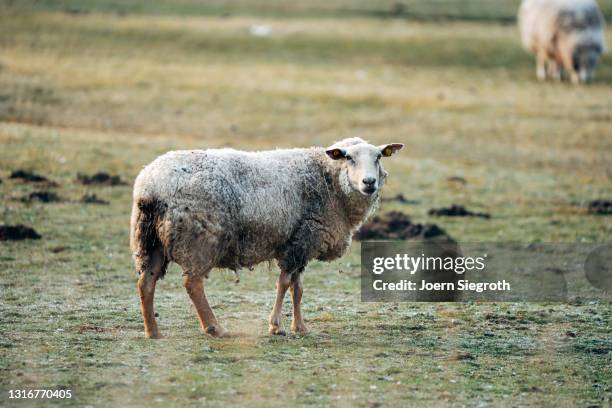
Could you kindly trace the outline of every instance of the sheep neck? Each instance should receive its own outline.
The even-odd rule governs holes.
[[[327,162],[326,169],[331,173],[333,182],[333,190],[340,208],[339,209],[344,216],[348,224],[350,231],[354,231],[374,212],[378,205],[379,199],[379,191],[370,196],[365,196],[350,186],[347,179],[342,179],[346,177],[345,167],[342,163],[332,162],[330,165],[327,157],[324,163]]]

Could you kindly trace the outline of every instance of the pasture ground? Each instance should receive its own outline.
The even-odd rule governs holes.
[[[532,59],[521,50],[512,17],[517,2],[499,2],[500,7],[484,8],[471,0],[462,8],[440,1],[437,10],[415,0],[399,11],[390,1],[348,12],[346,2],[314,2],[304,9],[271,1],[262,10],[248,0],[235,2],[229,11],[214,1],[205,6],[186,0],[179,2],[79,2],[0,1],[0,223],[33,225],[43,240],[0,243],[0,406],[35,406],[41,402],[8,400],[6,389],[69,386],[76,398],[60,405],[132,406],[202,405],[219,406],[352,405],[368,407],[408,405],[529,406],[609,406],[611,402],[611,310],[609,301],[574,298],[566,304],[366,304],[359,301],[359,243],[343,259],[329,264],[313,262],[304,274],[304,309],[310,335],[271,338],[266,335],[277,270],[266,265],[242,273],[239,285],[229,271],[216,271],[207,282],[207,293],[223,326],[241,335],[223,342],[203,336],[175,264],[158,286],[156,304],[163,340],[144,340],[128,243],[131,183],[142,166],[168,150],[227,146],[244,149],[324,145],[355,134],[376,143],[402,141],[407,149],[385,163],[391,177],[384,195],[403,194],[416,204],[384,203],[381,211],[402,210],[419,222],[435,222],[460,242],[493,241],[594,243],[611,241],[611,218],[587,214],[583,207],[590,199],[612,198],[612,58],[604,57],[592,86],[536,83]],[[22,203],[19,198],[40,188],[8,179],[11,169],[31,169],[59,183],[53,190],[67,200],[59,203]],[[492,218],[430,218],[427,209],[456,203],[492,214]],[[128,186],[98,187],[76,184],[76,172],[91,173],[101,170],[122,176]],[[95,193],[111,205],[88,205],[76,202],[85,193]],[[250,35],[253,25],[269,25],[273,31],[267,38]],[[289,326],[290,302],[287,298],[285,326]],[[454,176],[466,179],[466,184],[447,181]]]

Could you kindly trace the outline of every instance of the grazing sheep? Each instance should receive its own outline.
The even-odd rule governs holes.
[[[576,84],[591,81],[595,67],[601,54],[605,51],[604,30],[604,18],[595,0],[523,0],[519,10],[518,19],[522,42],[525,49],[535,54],[536,58],[536,74],[538,79],[543,80],[551,78],[557,81],[561,80],[563,69],[569,74],[571,81]]]
[[[196,308],[203,331],[213,336],[223,337],[228,334],[218,323],[205,297],[202,280],[214,268],[228,268],[234,270],[255,265],[264,261],[277,260],[281,271],[278,279],[276,300],[269,322],[269,334],[284,334],[281,322],[281,309],[285,293],[289,289],[292,295],[293,307],[292,329],[300,334],[306,331],[300,309],[302,290],[300,274],[311,259],[328,261],[341,257],[350,245],[352,235],[375,209],[387,174],[382,167],[381,156],[389,157],[404,146],[396,143],[375,147],[358,138],[351,138],[339,142],[328,148],[295,149],[254,152],[219,149],[170,152],[161,156],[142,170],[135,181],[131,229],[131,247],[139,278],[138,285],[146,337],[157,338],[159,334],[153,311],[153,300],[156,281],[164,275],[168,262],[172,261],[180,265],[184,272],[184,285]]]

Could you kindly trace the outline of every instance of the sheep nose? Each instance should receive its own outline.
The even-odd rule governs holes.
[[[376,179],[372,177],[367,177],[368,178],[364,178],[362,181],[365,185],[370,186],[374,185],[376,183]]]

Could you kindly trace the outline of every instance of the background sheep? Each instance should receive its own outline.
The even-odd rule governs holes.
[[[597,3],[593,0],[523,0],[518,16],[522,42],[525,48],[536,55],[536,74],[538,79],[543,80],[550,78],[560,81],[563,69],[568,73],[573,83],[587,82],[592,79],[594,68],[605,48],[603,31],[604,20]]]
[[[294,301],[292,330],[302,333],[306,331],[300,309],[302,291],[300,275],[311,258],[328,261],[342,256],[350,244],[353,233],[376,207],[386,174],[380,161],[381,156],[390,156],[402,148],[402,144],[392,144],[376,147],[357,138],[340,141],[328,149],[319,148],[245,152],[230,149],[170,152],[160,157],[141,171],[135,183],[131,230],[131,244],[136,267],[140,275],[138,285],[146,336],[152,338],[160,337],[152,308],[156,281],[163,276],[169,260],[180,264],[184,271],[184,285],[196,308],[203,330],[214,336],[223,336],[227,333],[218,323],[206,299],[202,281],[214,267],[237,269],[255,265],[263,261],[277,259],[281,271],[277,284],[277,298],[269,321],[271,334],[284,334],[280,319],[283,298],[288,288]]]

